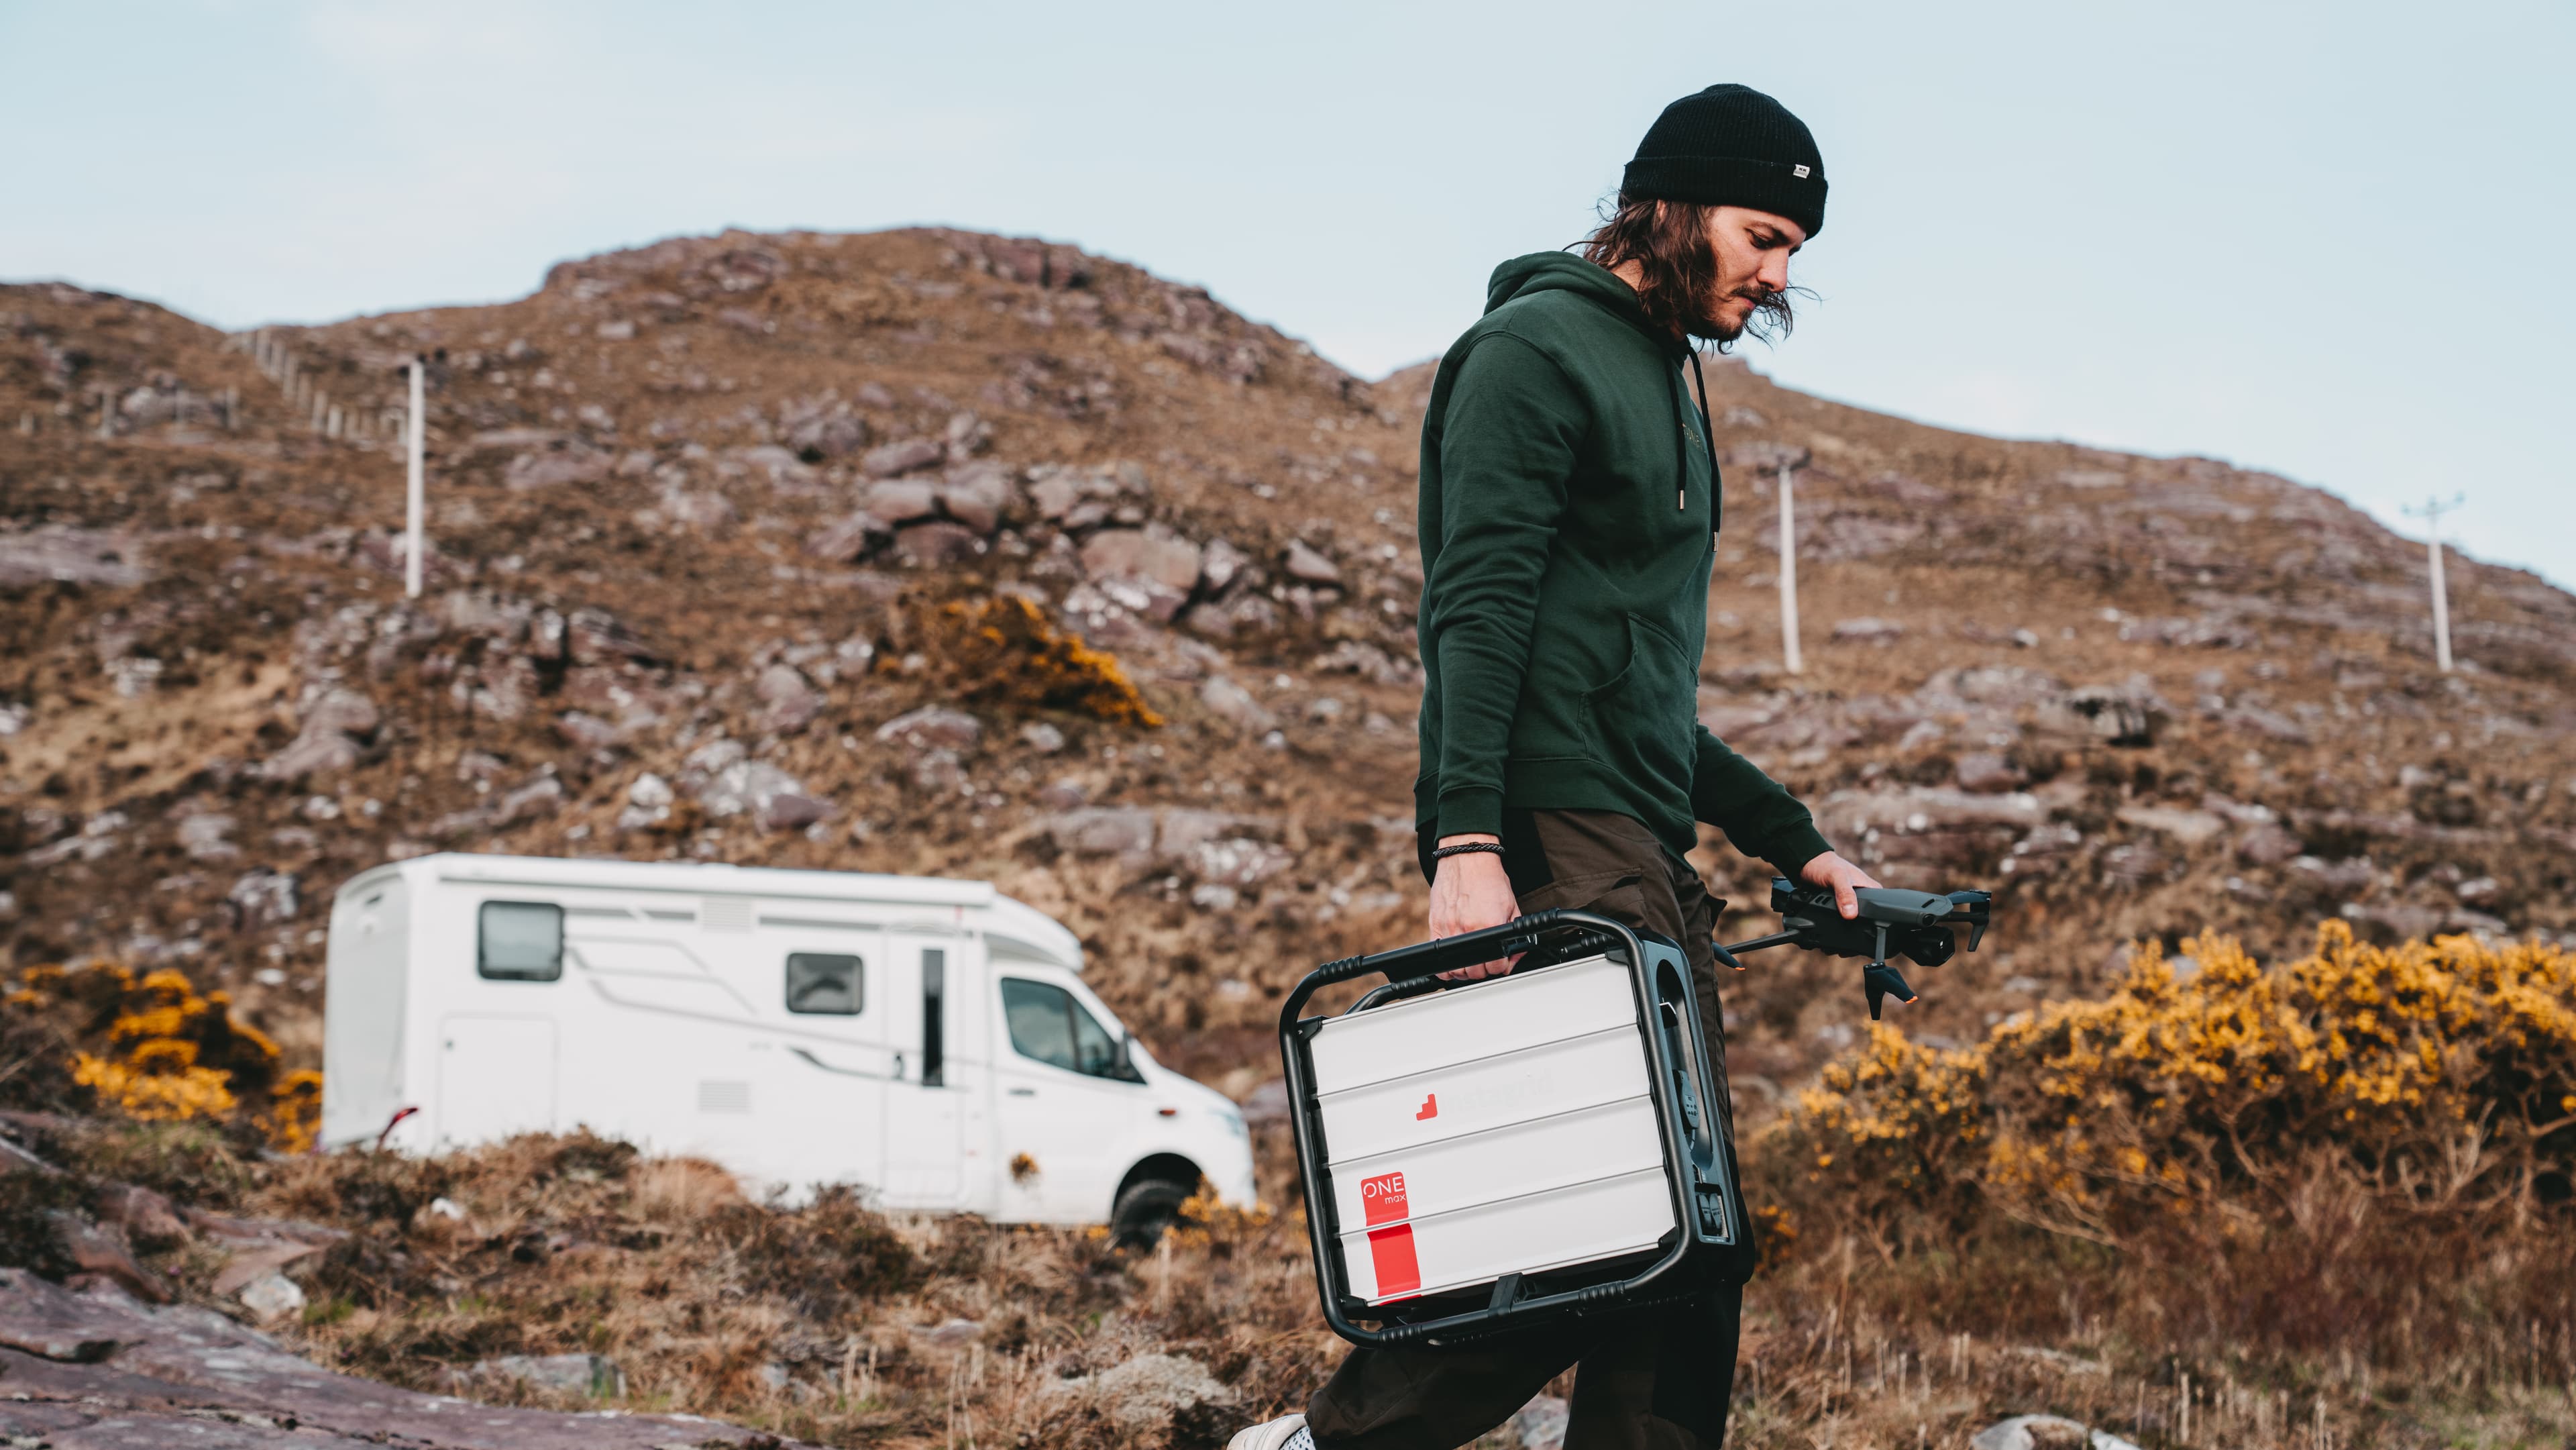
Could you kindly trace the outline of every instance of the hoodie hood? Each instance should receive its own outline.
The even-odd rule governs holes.
[[[1489,313],[1518,298],[1546,291],[1571,292],[1587,299],[1622,319],[1678,359],[1688,349],[1679,341],[1660,334],[1647,320],[1635,290],[1613,273],[1596,264],[1566,252],[1550,251],[1516,257],[1498,265],[1489,280],[1485,311]]]

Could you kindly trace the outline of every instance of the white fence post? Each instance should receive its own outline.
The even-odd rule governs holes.
[[[1797,594],[1794,509],[1794,463],[1783,460],[1779,473],[1779,568],[1780,610],[1786,671],[1792,675],[1802,672]]]
[[[407,426],[407,472],[406,495],[407,536],[405,583],[407,597],[418,598],[422,590],[424,542],[424,476],[425,442],[424,372],[421,360],[416,355],[409,364]]]
[[[2438,671],[2449,673],[2453,667],[2448,616],[2444,555],[2437,524],[2441,515],[2462,506],[2465,495],[2456,494],[2449,501],[2430,499],[2420,508],[2408,507],[2403,512],[2426,518],[2430,593]]]

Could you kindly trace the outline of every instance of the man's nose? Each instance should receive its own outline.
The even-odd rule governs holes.
[[[1775,250],[1765,255],[1757,274],[1757,280],[1768,290],[1774,292],[1784,291],[1787,286],[1788,259],[1785,250]]]

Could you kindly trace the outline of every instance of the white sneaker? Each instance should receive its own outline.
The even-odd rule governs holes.
[[[1313,1450],[1314,1442],[1306,1427],[1306,1418],[1301,1414],[1292,1414],[1239,1431],[1228,1443],[1227,1450]]]

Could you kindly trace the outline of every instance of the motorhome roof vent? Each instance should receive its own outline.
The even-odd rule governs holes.
[[[750,932],[753,928],[753,903],[747,898],[708,897],[702,899],[700,917],[702,929],[713,932]]]

